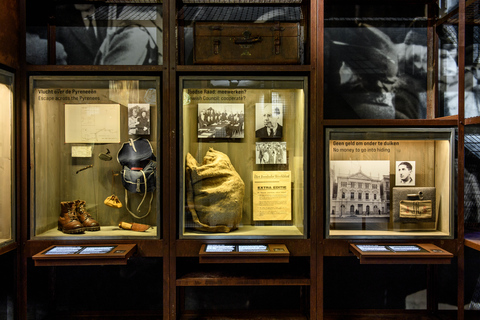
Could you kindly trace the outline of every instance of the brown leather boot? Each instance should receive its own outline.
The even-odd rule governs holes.
[[[67,234],[73,234],[84,233],[85,229],[82,224],[78,219],[76,215],[75,207],[75,203],[72,201],[62,201],[61,204],[61,212],[60,216],[58,220],[58,230],[59,230]]]
[[[75,200],[76,212],[77,217],[82,224],[85,228],[86,231],[98,231],[100,230],[100,226],[98,222],[92,218],[92,216],[87,212],[85,208],[85,203],[87,203],[83,200]]]

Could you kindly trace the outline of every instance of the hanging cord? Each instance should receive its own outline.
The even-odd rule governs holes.
[[[128,207],[128,192],[126,188],[125,190],[125,200],[126,206],[125,206],[128,212],[133,216],[138,219],[142,219],[148,216],[151,210],[151,207],[154,193],[152,191],[149,203],[149,208],[146,214],[140,217],[133,213]],[[140,203],[137,208],[137,212],[140,212],[140,208],[144,201],[147,195],[147,180],[145,174],[143,170],[140,170],[142,173],[144,180],[145,188],[144,195],[141,202]]]

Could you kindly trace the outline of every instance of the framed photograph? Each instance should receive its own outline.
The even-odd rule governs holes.
[[[245,121],[244,110],[244,104],[201,103],[198,103],[198,133],[197,137],[200,139],[211,138],[244,138]]]
[[[398,186],[415,186],[415,161],[396,161],[396,174],[395,185]]]
[[[128,119],[129,135],[150,135],[150,104],[128,104]]]
[[[389,193],[390,169],[390,162],[385,160],[365,161],[358,161],[343,160],[330,162],[331,185],[330,206],[329,210],[331,223],[341,223],[350,224],[362,223],[362,217],[367,219],[363,222],[370,224],[372,229],[386,229],[390,216],[390,201],[387,195]]]
[[[256,142],[256,164],[286,164],[287,162],[286,142]]]
[[[255,108],[255,138],[266,138],[275,139],[282,138],[283,134],[283,105],[280,103],[256,103]]]

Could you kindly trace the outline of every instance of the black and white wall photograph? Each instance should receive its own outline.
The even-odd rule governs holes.
[[[330,198],[329,212],[331,223],[347,223],[355,225],[357,223],[362,224],[362,218],[367,219],[372,225],[372,229],[383,228],[385,223],[389,221],[390,213],[390,161],[356,161],[342,160],[340,161],[330,161]],[[380,223],[379,227],[375,223]]]
[[[214,103],[198,103],[198,138],[244,138],[245,123],[244,110],[244,104]]]
[[[286,142],[256,142],[256,164],[287,164],[287,159]]]

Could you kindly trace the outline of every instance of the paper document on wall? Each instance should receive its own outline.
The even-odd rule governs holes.
[[[120,143],[120,104],[65,104],[65,143]]]
[[[291,171],[253,171],[253,220],[257,221],[266,220],[292,220],[291,197]]]

